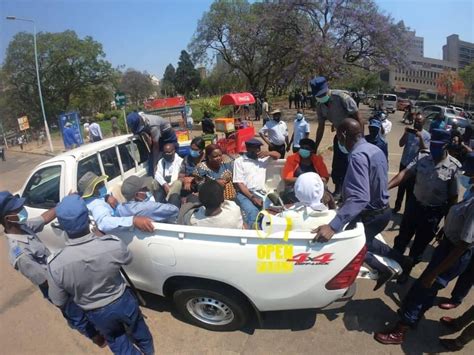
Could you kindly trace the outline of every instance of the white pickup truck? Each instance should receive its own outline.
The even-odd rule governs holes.
[[[322,308],[347,302],[355,293],[355,281],[365,254],[365,239],[362,225],[335,235],[329,243],[311,243],[313,235],[303,231],[281,230],[265,236],[255,230],[243,230],[212,228],[156,223],[154,233],[145,233],[135,229],[117,230],[114,234],[118,236],[128,245],[134,256],[132,263],[124,269],[138,289],[170,298],[177,309],[187,321],[210,330],[233,330],[241,328],[253,314],[260,316],[260,312],[280,310]],[[123,135],[83,146],[59,155],[36,166],[19,193],[26,201],[26,207],[31,217],[37,216],[55,205],[71,191],[77,191],[77,180],[88,171],[109,176],[107,187],[117,198],[122,180],[133,174],[144,175],[147,154],[144,145],[132,136]],[[38,237],[53,251],[64,246],[65,236],[55,223],[50,223]],[[268,169],[266,183],[270,189],[281,188],[280,170],[284,161],[280,160]],[[328,222],[332,217],[329,212],[315,219],[315,225]]]

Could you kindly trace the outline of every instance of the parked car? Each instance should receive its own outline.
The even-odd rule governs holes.
[[[473,124],[468,119],[458,116],[445,115],[444,118],[445,118],[446,126],[446,130],[450,131],[453,127],[454,126],[456,126],[458,130],[461,134],[464,134],[467,127],[472,127]],[[424,126],[426,130],[429,130],[432,120],[433,120],[440,114],[435,112],[430,112],[426,117]]]
[[[395,113],[397,106],[397,96],[393,94],[378,94],[375,100],[375,108],[378,110],[386,110],[384,111]]]
[[[343,304],[352,298],[355,292],[355,281],[365,256],[365,238],[363,225],[359,223],[354,228],[337,234],[327,243],[311,243],[314,235],[307,231],[275,231],[263,238],[256,230],[244,230],[190,226],[173,224],[155,223],[155,231],[149,234],[135,229],[117,230],[113,233],[121,238],[133,253],[133,261],[124,268],[132,281],[138,289],[169,298],[183,318],[193,324],[212,330],[233,330],[241,328],[253,314],[268,311],[333,307]],[[144,175],[146,170],[147,150],[142,142],[130,135],[122,135],[82,146],[59,155],[35,166],[18,194],[26,199],[25,206],[30,217],[36,217],[55,205],[71,191],[77,191],[77,182],[86,172],[91,171],[98,175],[108,174],[107,188],[118,200],[123,202],[120,191],[121,184],[126,177],[133,175]],[[65,235],[54,220],[38,236],[52,252],[64,247]],[[285,160],[278,160],[267,169],[266,183],[269,190],[280,190],[284,185],[281,179],[281,169]],[[311,224],[313,228],[330,221],[332,215],[323,213]],[[283,239],[285,234],[289,237],[288,242]],[[277,272],[283,264],[283,272]]]
[[[450,108],[444,106],[436,105],[431,105],[423,108],[421,112],[423,113],[425,117],[426,117],[432,113],[442,114],[445,116],[455,117],[458,116],[454,110]]]

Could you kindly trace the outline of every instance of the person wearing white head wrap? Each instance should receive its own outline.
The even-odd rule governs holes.
[[[308,172],[303,174],[298,177],[295,183],[295,196],[300,202],[302,204],[309,207],[315,211],[324,211],[328,209],[322,202],[323,197],[325,189],[324,184],[321,178],[318,174],[312,172]]]

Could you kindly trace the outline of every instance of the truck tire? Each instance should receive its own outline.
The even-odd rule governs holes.
[[[250,309],[248,301],[236,292],[226,288],[217,286],[213,286],[208,288],[203,288],[195,287],[178,289],[173,295],[173,301],[177,310],[184,318],[187,322],[212,331],[232,331],[241,329],[247,323],[250,313]]]

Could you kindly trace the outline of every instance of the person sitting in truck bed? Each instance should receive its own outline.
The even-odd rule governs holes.
[[[305,173],[310,172],[317,173],[326,185],[329,178],[329,174],[322,156],[317,154],[315,142],[308,138],[304,138],[299,141],[299,150],[295,153],[287,158],[281,175],[285,183],[285,189],[281,196],[284,203],[293,203],[298,201],[295,196],[294,185],[298,177]]]
[[[140,177],[133,175],[123,181],[121,188],[121,193],[127,201],[126,203],[116,205],[117,211],[120,217],[135,216],[144,216],[149,218],[156,222],[175,223],[178,216],[179,210],[174,204],[155,202],[151,191],[152,189],[150,185],[154,182],[152,178],[148,177]],[[110,198],[108,202],[110,203]]]
[[[106,202],[105,198],[108,196],[105,182],[109,177],[105,175],[99,176],[88,170],[79,180],[77,186],[78,192],[86,202],[87,207],[95,222],[98,229],[104,233],[109,233],[118,228],[129,228],[133,226],[143,231],[150,232],[154,230],[153,222],[150,218],[143,216],[118,217],[112,207]]]
[[[183,211],[183,215],[179,222],[188,225],[207,227],[243,229],[243,221],[241,211],[238,205],[232,201],[224,199],[224,187],[215,180],[208,180],[201,185],[198,193],[200,204],[191,205],[186,211]]]
[[[181,199],[180,195],[182,186],[182,182],[178,178],[183,160],[176,152],[176,143],[166,143],[163,147],[163,153],[162,157],[158,162],[155,175],[156,180],[161,187],[158,192],[158,202],[166,203],[167,202],[171,203],[179,208],[181,205]]]

